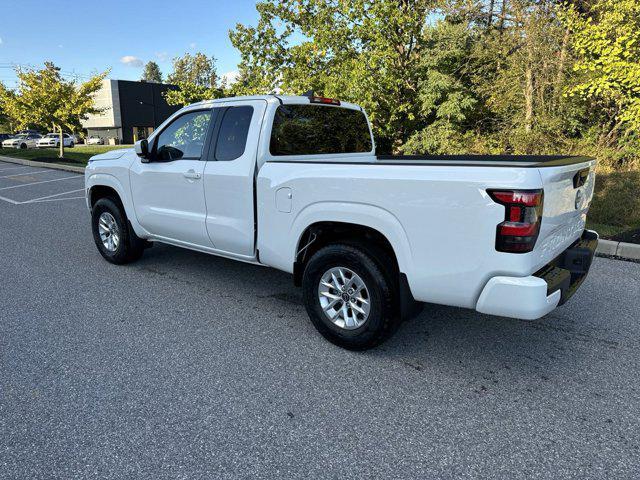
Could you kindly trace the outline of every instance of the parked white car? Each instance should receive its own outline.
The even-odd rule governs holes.
[[[138,259],[150,242],[157,241],[259,265],[270,266],[293,274],[294,284],[302,286],[304,304],[313,324],[325,338],[345,348],[358,349],[373,347],[391,335],[401,320],[414,312],[417,301],[475,309],[481,313],[531,320],[541,317],[569,299],[587,276],[599,237],[584,227],[594,189],[595,160],[571,156],[381,156],[375,154],[375,145],[365,112],[356,105],[319,97],[282,97],[273,95],[214,100],[187,106],[170,117],[146,140],[137,141],[134,149],[116,150],[92,157],[85,171],[87,202],[92,218],[93,237],[100,254],[111,263],[122,264]]]
[[[89,145],[104,145],[104,139],[98,136],[94,135],[91,136],[86,139],[86,143]]]
[[[60,137],[59,133],[49,133],[36,142],[38,148],[55,148],[59,147],[60,141]],[[66,133],[63,133],[63,143],[65,147],[73,148],[75,144],[74,138],[70,135]]]
[[[42,135],[33,133],[23,133],[15,136],[2,142],[2,147],[5,148],[20,148],[18,149],[36,148],[38,142],[42,137]]]

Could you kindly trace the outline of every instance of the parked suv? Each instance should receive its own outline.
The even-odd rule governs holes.
[[[38,143],[35,145],[39,148],[50,148],[59,147],[60,141],[60,133],[49,133],[36,142]],[[70,135],[66,133],[63,133],[63,143],[65,147],[73,148],[75,144],[74,138]]]

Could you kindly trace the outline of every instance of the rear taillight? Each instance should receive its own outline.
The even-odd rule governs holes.
[[[494,201],[505,206],[505,220],[497,226],[496,243],[496,250],[503,252],[518,253],[525,253],[533,251],[539,232],[542,218],[543,204],[543,190],[488,190],[487,192]]]

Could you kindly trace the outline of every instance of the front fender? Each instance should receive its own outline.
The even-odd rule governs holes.
[[[123,205],[127,217],[137,236],[144,238],[148,237],[148,232],[138,223],[133,206],[132,200],[129,191],[115,175],[99,172],[91,173],[87,172],[85,179],[85,189],[88,207],[90,208],[90,201],[89,192],[93,187],[100,186],[109,187],[116,191]]]

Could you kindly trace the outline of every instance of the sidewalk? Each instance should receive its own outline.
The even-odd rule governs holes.
[[[46,168],[73,172],[78,173],[84,173],[85,168],[81,166],[64,165],[46,162],[42,162],[20,159],[12,157],[4,156],[0,154],[0,161],[4,162],[11,163],[28,166]]]

